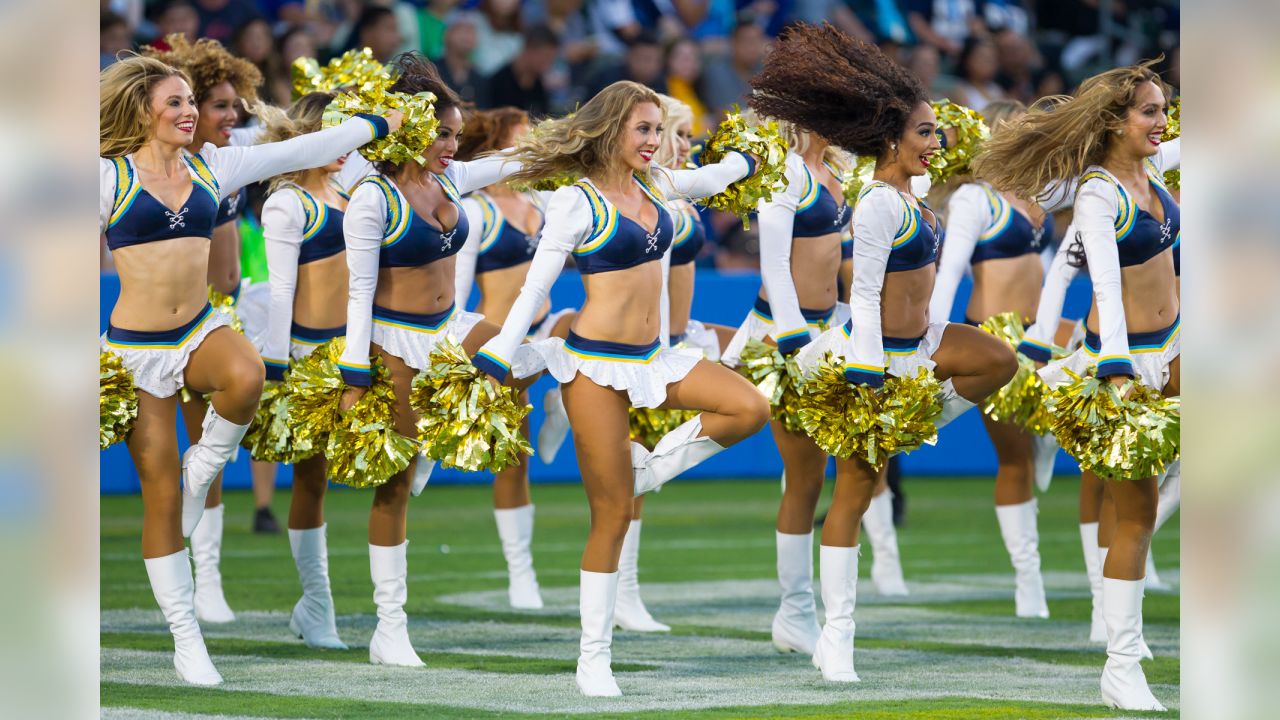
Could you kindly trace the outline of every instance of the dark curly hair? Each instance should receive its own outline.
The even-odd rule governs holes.
[[[398,79],[390,86],[389,91],[413,94],[426,91],[435,94],[434,111],[435,115],[438,119],[446,110],[453,108],[463,109],[463,101],[443,80],[436,65],[420,53],[415,51],[403,53],[394,58],[387,66]],[[392,174],[399,165],[386,162],[377,162],[374,167],[382,174]]]
[[[786,120],[860,156],[878,157],[905,132],[907,119],[920,103],[929,100],[923,88],[912,73],[889,58],[874,45],[850,37],[828,23],[821,25],[797,24],[782,35],[768,56],[763,69],[751,82],[754,92],[748,102],[760,115]]]
[[[213,87],[225,82],[230,83],[237,94],[251,111],[257,103],[257,89],[262,83],[262,75],[258,68],[247,60],[235,56],[214,39],[200,39],[192,45],[182,34],[174,33],[164,38],[170,49],[164,50],[151,46],[143,46],[142,55],[155,58],[171,66],[183,69],[190,77],[197,104],[205,101]]]

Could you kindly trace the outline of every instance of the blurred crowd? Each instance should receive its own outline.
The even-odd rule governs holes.
[[[290,103],[290,65],[298,57],[317,57],[323,62],[351,48],[367,47],[383,62],[404,51],[418,51],[435,61],[452,87],[477,107],[517,106],[536,116],[566,113],[610,83],[622,79],[637,81],[680,99],[694,109],[696,136],[714,128],[725,110],[745,103],[749,80],[760,67],[772,41],[789,23],[829,21],[853,36],[873,42],[915,72],[932,95],[981,110],[992,101],[1009,98],[1029,103],[1045,95],[1068,93],[1082,78],[1112,67],[1164,54],[1163,76],[1176,87],[1179,83],[1179,12],[1176,0],[101,0],[101,66],[113,63],[119,53],[144,44],[161,45],[169,33],[212,38],[259,66],[264,79],[259,96],[282,107]],[[724,268],[754,265],[754,239],[727,218],[709,218],[717,249],[703,260]]]

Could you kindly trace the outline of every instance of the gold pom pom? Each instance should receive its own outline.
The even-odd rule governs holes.
[[[852,171],[843,173],[840,179],[846,204],[851,210],[856,206],[858,197],[862,190],[873,178],[875,166],[875,157],[858,157]]]
[[[358,92],[371,92],[374,88],[390,86],[395,79],[390,70],[374,58],[370,48],[348,50],[322,67],[315,58],[298,58],[291,66],[293,96],[295,100],[311,92],[323,92],[330,93],[349,89]]]
[[[293,454],[294,462],[309,458],[326,447],[329,434],[342,424],[340,401],[346,387],[337,364],[345,348],[345,338],[339,337],[325,342],[305,357],[292,363],[286,378],[288,402],[286,406],[287,420],[294,445]]]
[[[1115,480],[1138,479],[1157,475],[1180,455],[1180,397],[1167,398],[1136,380],[1119,389],[1108,379],[1097,379],[1095,367],[1082,376],[1066,370],[1072,381],[1050,391],[1045,403],[1052,417],[1052,429],[1060,444],[1086,470],[1091,470],[1101,477]]]
[[[237,301],[235,297],[216,290],[213,285],[209,285],[209,301],[215,311],[221,312],[229,316],[231,320],[230,325],[234,330],[243,334],[243,324],[235,308]]]
[[[420,443],[396,431],[394,424],[395,397],[389,373],[378,357],[371,360],[372,384],[354,406],[341,416],[341,424],[329,433],[325,451],[327,461],[327,478],[331,481],[357,488],[375,487],[383,484],[393,476],[407,469],[420,450]]]
[[[571,173],[559,173],[554,175],[536,180],[531,182],[514,184],[510,187],[519,192],[538,191],[549,192],[554,191],[561,187],[569,186],[581,179],[578,175]]]
[[[100,352],[100,449],[104,450],[112,445],[125,439],[131,430],[136,420],[138,412],[138,400],[132,374],[124,367],[120,356],[110,352]]]
[[[426,454],[446,467],[454,467],[470,472],[485,470],[495,473],[519,463],[523,456],[532,456],[533,450],[521,430],[522,423],[532,409],[531,405],[521,403],[515,388],[499,385],[472,364],[467,354],[455,340],[449,338],[435,346],[430,355],[430,367],[415,377],[409,402],[420,417],[417,426]]]
[[[1050,431],[1051,419],[1042,401],[1049,390],[1038,374],[1035,362],[1020,353],[1017,355],[1018,369],[1010,382],[984,400],[981,411],[997,422],[1012,423],[1040,436]],[[1016,350],[1025,336],[1023,320],[1015,312],[1005,312],[989,318],[980,325],[981,329],[1003,340]],[[1063,353],[1056,347],[1053,353],[1057,356]]]
[[[841,364],[829,355],[801,387],[799,417],[805,431],[823,451],[838,458],[859,457],[876,469],[882,468],[890,456],[936,442],[937,430],[934,423],[943,410],[939,399],[940,385],[928,368],[920,367],[915,377],[886,377],[884,386],[878,389],[848,383]]]
[[[956,140],[932,155],[930,167],[930,178],[935,186],[943,184],[952,177],[969,173],[971,161],[984,141],[990,136],[989,129],[980,114],[974,110],[943,99],[932,104],[940,129],[950,128],[955,130]]]
[[[799,395],[797,389],[802,380],[802,375],[794,356],[784,356],[776,347],[759,340],[749,340],[740,355],[737,371],[751,381],[770,403],[773,419],[782,423],[787,431],[794,432],[804,432],[803,427],[799,418]]]
[[[1180,115],[1181,97],[1178,96],[1170,103],[1166,130],[1162,135],[1162,142],[1171,140],[1180,137]],[[1164,180],[1167,187],[1171,189],[1178,189],[1180,185],[1180,169],[1171,169],[1164,172]]]
[[[266,462],[294,463],[298,457],[305,459],[315,454],[319,448],[313,447],[310,441],[298,442],[293,436],[289,422],[289,394],[287,381],[269,381],[265,383],[260,403],[248,430],[241,442],[241,446],[247,449],[253,459]]]
[[[338,125],[358,113],[384,115],[391,110],[400,110],[404,115],[400,128],[387,136],[373,140],[358,148],[361,155],[371,162],[386,161],[399,164],[412,161],[425,165],[424,152],[436,139],[439,122],[434,113],[435,94],[424,91],[413,95],[399,92],[390,92],[385,84],[371,83],[366,87],[341,93],[327,106],[322,117],[322,127],[327,128]]]
[[[728,113],[715,132],[708,140],[700,159],[703,164],[712,164],[720,161],[732,150],[754,154],[758,159],[754,174],[733,183],[725,191],[698,201],[708,207],[738,215],[745,228],[749,228],[748,214],[755,211],[759,203],[770,200],[774,194],[786,190],[785,163],[788,147],[775,122],[749,128],[736,106]]]
[[[697,415],[697,411],[673,409],[643,408],[629,407],[630,439],[649,449],[653,448],[662,437]]]

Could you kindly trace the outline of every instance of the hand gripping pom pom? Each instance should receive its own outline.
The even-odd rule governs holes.
[[[769,402],[773,419],[780,421],[789,432],[804,432],[799,416],[800,403],[797,389],[803,378],[794,355],[784,356],[776,347],[759,340],[752,340],[747,342],[740,356],[737,371],[753,383]]]
[[[426,454],[446,467],[454,467],[470,472],[485,470],[495,473],[518,464],[523,457],[533,455],[532,447],[522,433],[522,423],[532,409],[531,405],[521,403],[516,389],[497,384],[472,364],[466,353],[454,339],[448,338],[433,349],[430,355],[430,366],[414,379],[409,403],[420,416],[417,427]]]
[[[342,414],[339,426],[329,434],[324,454],[328,460],[327,477],[331,481],[357,488],[375,487],[383,484],[393,476],[407,469],[420,450],[419,442],[396,432],[394,425],[395,398],[389,371],[375,356],[371,361],[372,384],[352,408]]]
[[[1180,397],[1168,398],[1135,380],[1123,390],[1114,386],[1109,379],[1097,379],[1095,367],[1082,376],[1066,370],[1073,381],[1051,390],[1045,402],[1052,419],[1052,430],[1062,448],[1078,461],[1082,469],[1091,470],[1101,477],[1115,480],[1138,479],[1157,475],[1180,455]]]
[[[435,94],[428,92],[413,94],[389,91],[389,83],[371,82],[359,87],[342,92],[327,106],[322,117],[322,127],[329,128],[340,124],[358,113],[384,115],[391,110],[400,110],[404,115],[400,128],[387,136],[375,139],[359,148],[361,155],[371,162],[385,161],[400,164],[412,161],[425,165],[424,151],[435,141],[439,123],[434,111]]]
[[[285,381],[269,381],[265,383],[260,403],[248,430],[240,444],[248,450],[252,458],[258,461],[292,463],[312,456],[319,450],[308,441],[302,442],[294,438],[289,421],[289,392],[287,376]]]
[[[1014,424],[1038,435],[1043,435],[1050,430],[1051,418],[1043,404],[1048,389],[1038,374],[1035,362],[1019,353],[1017,357],[1018,369],[1010,382],[985,399],[982,404],[982,411],[994,421]],[[1013,312],[1006,312],[992,317],[981,324],[981,329],[1003,340],[1015,349],[1024,337],[1023,321]],[[1063,355],[1061,348],[1054,348],[1054,357]]]
[[[287,407],[287,420],[294,445],[294,462],[309,458],[326,447],[329,435],[341,424],[340,402],[345,386],[337,363],[345,349],[345,338],[338,337],[325,342],[305,357],[292,363],[286,378],[288,402]]]
[[[645,408],[629,407],[630,439],[651,450],[662,437],[697,415],[697,411],[673,409]]]
[[[1161,138],[1162,143],[1180,137],[1180,118],[1181,96],[1172,99],[1168,111],[1167,127]],[[1180,169],[1169,169],[1164,174],[1164,180],[1167,187],[1175,190],[1180,188]]]
[[[212,285],[209,285],[209,300],[214,310],[228,315],[230,319],[229,325],[236,331],[242,334],[244,333],[242,321],[235,309],[237,299],[234,297],[216,290]]]
[[[315,58],[298,58],[291,66],[293,82],[293,100],[313,92],[331,93],[350,89],[359,92],[369,92],[378,87],[386,87],[393,83],[395,78],[390,69],[375,59],[370,48],[348,50],[322,67]]]
[[[932,104],[940,128],[953,128],[957,134],[955,142],[933,154],[930,165],[930,179],[935,185],[939,185],[956,176],[969,174],[971,162],[983,143],[990,135],[989,129],[979,113],[970,108],[943,99]]]
[[[749,128],[735,105],[733,112],[729,112],[716,131],[709,139],[700,159],[703,164],[711,164],[721,161],[731,150],[754,154],[759,160],[754,173],[748,177],[735,182],[722,192],[699,201],[708,207],[737,215],[742,221],[745,228],[749,228],[748,213],[755,212],[759,203],[770,200],[774,193],[786,191],[785,164],[788,147],[775,122]]]
[[[939,399],[940,385],[929,369],[921,367],[915,377],[887,377],[881,389],[848,383],[839,362],[829,355],[800,388],[799,417],[805,431],[824,452],[839,458],[858,457],[879,471],[891,455],[915,450],[924,444],[935,444],[938,430],[934,423],[943,410]]]
[[[100,449],[104,450],[112,445],[125,439],[131,430],[136,420],[138,412],[138,400],[132,374],[124,367],[120,356],[110,352],[101,352],[100,357]]]

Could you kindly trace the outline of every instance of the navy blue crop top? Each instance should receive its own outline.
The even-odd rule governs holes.
[[[842,232],[850,218],[850,209],[843,199],[838,203],[826,186],[815,179],[806,164],[805,169],[806,186],[804,193],[796,208],[792,233],[793,237],[818,237]]]
[[[1013,207],[1006,199],[983,184],[995,220],[978,238],[971,260],[975,264],[987,260],[1019,257],[1040,252],[1044,246],[1044,239],[1053,237],[1053,219],[1051,214],[1045,214],[1040,228],[1033,227],[1029,219]]]
[[[674,225],[657,192],[649,187],[638,176],[634,178],[658,211],[657,225],[651,234],[636,222],[618,212],[589,181],[582,180],[575,184],[586,196],[593,213],[593,228],[590,238],[573,251],[577,267],[581,273],[588,274],[626,269],[646,262],[660,260],[672,243]]]
[[[243,211],[244,205],[244,200],[243,191],[238,190],[223,200],[219,206],[215,227],[234,221],[240,217]]]
[[[143,188],[131,161],[126,158],[113,158],[117,176],[117,188],[106,232],[108,248],[113,250],[134,245],[177,238],[194,237],[211,238],[219,207],[218,192],[212,174],[199,155],[190,155],[185,158],[192,173],[192,191],[178,212],[172,211]]]
[[[1111,184],[1117,192],[1118,210],[1115,226],[1120,267],[1140,265],[1180,242],[1180,209],[1161,181],[1154,175],[1148,175],[1148,180],[1164,211],[1165,221],[1160,223],[1148,212],[1138,207],[1123,186],[1107,173],[1092,170],[1081,178],[1081,184],[1092,179],[1101,179]]]
[[[298,261],[300,265],[324,259],[345,251],[345,239],[343,231],[343,211],[330,206],[299,187],[289,188],[297,193],[302,203],[306,217]],[[341,196],[348,197],[344,192],[337,190]]]
[[[501,210],[493,200],[483,193],[478,192],[471,196],[479,205],[483,218],[482,234],[475,269],[477,274],[516,266],[530,261],[537,247],[537,235],[530,236],[507,222]]]
[[[943,237],[943,230],[940,221],[936,227],[925,221],[920,208],[912,205],[893,187],[879,181],[868,184],[859,194],[859,202],[875,189],[882,187],[893,194],[900,201],[903,213],[901,223],[895,234],[890,254],[886,266],[886,272],[900,272],[914,270],[935,263]],[[929,209],[923,200],[917,200],[920,206]]]
[[[383,192],[388,208],[387,224],[379,257],[379,267],[420,267],[457,254],[466,240],[469,230],[469,225],[457,191],[452,182],[447,177],[430,173],[441,185],[447,197],[457,208],[457,222],[451,230],[443,231],[434,227],[416,213],[387,178],[375,175],[365,178],[361,183],[373,183]]]
[[[674,222],[674,237],[672,250],[671,265],[676,266],[692,263],[697,259],[706,240],[706,230],[697,211],[693,206],[689,205],[675,215]]]

